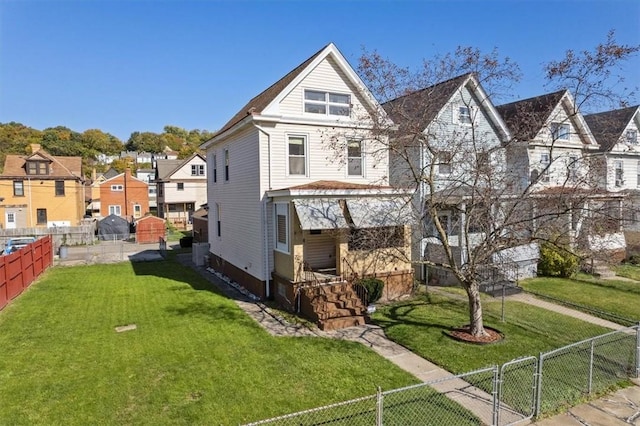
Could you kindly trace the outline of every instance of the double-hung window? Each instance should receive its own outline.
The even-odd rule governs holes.
[[[43,208],[39,208],[36,210],[37,220],[37,224],[39,225],[43,225],[47,224],[47,210]]]
[[[289,234],[288,225],[289,223],[288,204],[282,203],[276,203],[275,206],[275,212],[276,216],[275,225],[275,231],[276,237],[275,242],[275,246],[277,250],[288,253],[289,251]]]
[[[221,237],[221,209],[220,205],[216,203],[216,235],[217,237]]]
[[[627,143],[632,144],[638,144],[638,139],[637,130],[633,129],[629,129],[626,133],[626,137]]]
[[[541,170],[540,175],[540,181],[543,182],[548,183],[550,180],[549,174],[550,162],[550,157],[549,153],[541,153],[540,160],[540,166]]]
[[[65,194],[65,188],[64,181],[60,180],[62,181],[55,181],[55,196],[64,196]]]
[[[614,170],[615,180],[614,185],[619,188],[624,186],[624,179],[623,162],[621,161],[615,161],[614,164]]]
[[[225,165],[224,169],[225,177],[225,181],[229,181],[230,176],[229,175],[230,171],[229,170],[229,151],[228,149],[224,151],[224,157]]]
[[[115,215],[120,216],[121,214],[121,206],[119,205],[109,205],[109,215]]]
[[[437,153],[436,159],[438,167],[438,175],[447,175],[451,174],[452,170],[452,162],[453,156],[450,151],[441,151]]]
[[[344,94],[320,91],[312,90],[304,90],[304,109],[305,113],[335,116],[349,117],[351,109],[351,96],[348,94]]]
[[[552,122],[549,127],[553,141],[559,140],[562,141],[568,141],[570,136],[570,126],[568,123],[564,123]]]
[[[14,196],[24,196],[24,181],[20,180],[16,180],[18,181],[13,181],[13,192]]]
[[[184,191],[184,183],[182,182],[178,182],[177,185],[177,191]]]
[[[348,173],[349,176],[363,176],[363,160],[362,145],[362,141],[356,140],[349,140],[348,143],[347,151]]]
[[[212,182],[215,183],[217,182],[217,155],[215,154],[213,154],[211,158],[212,158],[212,163],[213,167],[212,174]]]
[[[640,161],[638,161],[637,164],[637,186],[640,187]]]
[[[306,137],[302,136],[288,136],[288,159],[289,175],[306,175]]]
[[[458,122],[462,124],[472,124],[471,110],[470,107],[466,106],[459,106],[458,109]]]
[[[568,179],[569,182],[574,183],[577,181],[577,168],[578,158],[579,157],[571,155],[573,156],[569,156],[567,165]]]

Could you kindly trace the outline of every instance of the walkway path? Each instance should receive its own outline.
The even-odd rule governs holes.
[[[492,396],[460,379],[454,378],[453,374],[411,352],[404,347],[388,339],[381,328],[371,324],[327,332],[316,329],[312,329],[300,324],[292,324],[280,317],[263,303],[257,302],[231,285],[220,277],[202,267],[198,267],[191,262],[190,254],[177,255],[178,260],[186,266],[192,267],[229,297],[235,300],[239,307],[254,319],[271,334],[277,336],[315,336],[348,340],[358,342],[366,346],[424,382],[434,382],[429,385],[471,411],[485,424],[492,424]],[[570,413],[556,416],[539,423],[545,426],[569,425],[626,424],[621,422],[631,419],[627,424],[634,424],[640,426],[640,387],[635,386],[618,392],[603,399],[588,404],[595,407],[599,403],[601,408],[594,410],[582,406],[574,407]],[[509,296],[509,300],[515,300],[541,307],[614,329],[619,329],[624,327],[587,314],[537,299],[533,296],[520,294]],[[501,415],[501,422],[512,423],[522,420],[522,415],[505,410]]]

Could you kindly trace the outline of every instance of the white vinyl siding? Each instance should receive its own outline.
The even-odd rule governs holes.
[[[272,110],[265,111],[269,113],[280,114],[284,116],[304,116],[313,119],[322,118],[333,121],[337,119],[344,120],[360,118],[359,116],[364,110],[363,103],[365,102],[355,88],[348,81],[347,77],[339,68],[332,58],[327,58],[318,65],[305,79],[301,84],[297,86]],[[351,113],[351,117],[347,116],[328,115],[324,116],[317,114],[304,113],[305,104],[304,95],[304,90],[311,90],[321,92],[327,92],[345,95],[350,95]]]
[[[233,135],[233,143],[229,144],[224,141],[209,149],[221,153],[228,149],[230,158],[243,159],[234,164],[233,179],[221,185],[211,185],[208,189],[208,202],[212,212],[211,216],[213,220],[209,220],[209,235],[210,251],[236,267],[261,280],[266,280],[265,269],[269,269],[267,275],[272,271],[268,268],[264,268],[263,210],[260,174],[261,169],[258,158],[260,142],[258,133],[255,128],[249,128]],[[222,231],[223,235],[221,239],[216,238],[215,203],[219,203],[223,211]],[[272,250],[273,244],[268,249]],[[218,179],[222,178],[219,174]]]

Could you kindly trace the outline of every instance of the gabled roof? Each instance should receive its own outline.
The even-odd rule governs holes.
[[[410,121],[418,131],[422,131],[436,118],[438,113],[443,109],[455,94],[466,82],[472,75],[472,73],[467,73],[414,92],[408,94],[386,102],[382,106],[393,121],[401,127]]]
[[[156,170],[157,172],[156,177],[156,181],[166,181],[170,180],[171,176],[177,171],[196,157],[199,157],[202,161],[206,161],[203,156],[198,153],[193,153],[190,157],[181,160],[175,159],[177,160],[161,159],[157,160]]]
[[[515,138],[522,141],[532,140],[546,124],[551,114],[568,91],[566,89],[555,92],[525,99],[497,106],[496,108],[510,129]]]
[[[410,132],[422,132],[437,118],[439,113],[449,104],[454,96],[464,87],[468,85],[469,91],[473,93],[480,102],[480,106],[486,110],[489,118],[501,133],[500,137],[505,143],[511,136],[509,130],[479,82],[475,73],[466,73],[459,76],[413,92],[387,102],[382,105],[389,116],[402,130]]]
[[[640,109],[640,105],[609,111],[592,114],[583,116],[593,134],[600,145],[600,151],[609,151],[621,140],[624,131],[636,115]]]
[[[316,65],[329,56],[332,56],[347,77],[360,90],[371,103],[377,103],[360,78],[353,70],[344,57],[333,43],[329,43],[265,90],[253,98],[238,111],[219,131],[214,134],[212,138],[201,145],[201,148],[205,148],[213,141],[242,122],[248,117],[253,116],[258,116],[264,111],[281,96],[285,94],[310,72],[314,69]]]
[[[53,156],[41,149],[30,155],[7,155],[5,159],[4,171],[1,176],[6,177],[29,177],[71,178],[82,179],[82,158],[75,156]],[[27,175],[25,165],[28,160],[44,160],[50,163],[49,170],[49,174],[45,176],[39,175]]]

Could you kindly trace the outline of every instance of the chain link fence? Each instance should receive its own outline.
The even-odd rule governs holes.
[[[640,324],[589,339],[548,352],[507,362],[500,367],[496,366],[459,375],[383,392],[379,388],[377,394],[247,424],[247,426],[260,425],[296,426],[325,425],[405,425],[409,424],[432,425],[513,425],[579,403],[590,395],[606,391],[630,378],[640,378]]]

